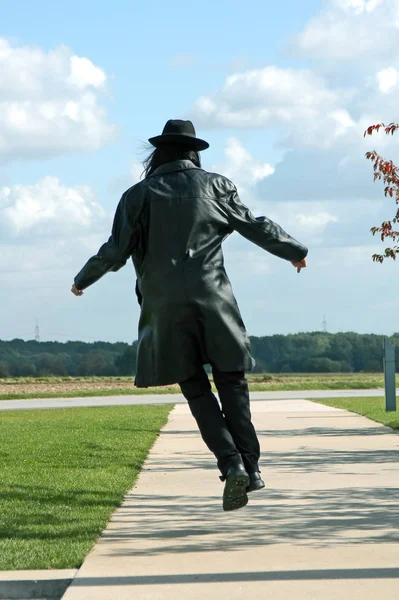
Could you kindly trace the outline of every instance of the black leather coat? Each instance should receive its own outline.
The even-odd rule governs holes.
[[[226,178],[195,167],[191,161],[179,160],[162,165],[153,174],[129,189],[123,195],[116,210],[111,237],[87,263],[75,278],[77,289],[85,289],[108,271],[117,271],[132,257],[137,276],[139,293],[142,297],[139,334],[136,387],[168,384],[181,381],[193,375],[200,364],[210,363],[223,371],[251,370],[253,365],[249,341],[223,262],[222,243],[233,231],[237,231],[249,240],[272,254],[290,261],[303,259],[307,254],[307,248],[288,235],[281,227],[265,217],[255,218],[239,198],[234,184]]]

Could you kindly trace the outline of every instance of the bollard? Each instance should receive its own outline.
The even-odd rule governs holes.
[[[384,339],[383,348],[384,346],[384,369],[385,391],[385,411],[396,411],[396,393],[395,370],[395,346],[390,343],[387,339]]]

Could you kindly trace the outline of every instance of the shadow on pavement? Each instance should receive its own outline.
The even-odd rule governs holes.
[[[232,552],[243,549],[283,543],[322,547],[353,544],[399,543],[399,506],[397,502],[399,488],[374,489],[370,488],[346,488],[341,489],[302,491],[291,492],[286,490],[270,489],[258,493],[258,498],[254,499],[254,493],[250,497],[250,504],[242,511],[231,513],[222,513],[220,497],[157,496],[133,494],[127,499],[127,503],[115,519],[118,524],[118,531],[106,530],[103,535],[103,543],[112,542],[128,537],[130,544],[117,552],[127,556],[144,556],[148,554],[145,539],[151,540],[151,554],[214,551]],[[132,515],[132,521],[124,526],[119,517]]]
[[[304,570],[271,571],[253,572],[186,574],[110,577],[80,577],[74,580],[73,586],[94,586],[141,585],[187,584],[196,583],[274,581],[293,581],[326,580],[336,579],[341,580],[366,579],[399,579],[399,568],[376,568],[360,569],[326,569]]]
[[[111,553],[142,556],[147,553],[145,540],[151,541],[151,554],[217,551],[227,552],[281,543],[323,547],[351,544],[366,544],[399,543],[399,487],[394,487],[398,480],[393,478],[392,486],[367,487],[356,483],[356,477],[372,467],[371,477],[377,477],[383,468],[385,481],[389,481],[386,472],[398,473],[399,449],[356,449],[338,450],[313,447],[306,447],[288,451],[264,451],[263,461],[267,489],[249,495],[250,502],[244,510],[224,514],[221,508],[222,483],[216,482],[219,473],[211,456],[199,451],[187,453],[175,451],[172,456],[155,455],[150,465],[151,472],[162,477],[164,473],[190,470],[192,478],[201,477],[202,470],[214,469],[215,485],[209,486],[209,474],[204,475],[204,495],[166,493],[161,496],[134,492],[127,497],[125,504],[115,516],[118,529],[109,529],[104,532],[103,543],[112,542],[129,537],[129,547],[122,545],[120,550],[109,549]],[[267,484],[268,468],[284,482],[282,490]],[[318,428],[318,435],[324,435],[325,428]],[[316,478],[320,472],[325,472],[322,479]],[[210,489],[210,495],[206,496],[206,489]],[[219,488],[221,495],[214,495]]]

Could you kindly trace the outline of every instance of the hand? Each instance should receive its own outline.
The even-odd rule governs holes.
[[[297,273],[300,273],[301,269],[307,267],[307,262],[305,257],[304,259],[303,259],[299,261],[291,261],[291,264],[295,267],[297,268]]]
[[[76,296],[81,296],[85,293],[81,290],[79,290],[77,289],[75,284],[73,284],[71,290],[72,293]]]

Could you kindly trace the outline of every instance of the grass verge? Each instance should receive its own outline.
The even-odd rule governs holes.
[[[23,569],[58,569],[79,567],[106,524],[110,516],[135,481],[150,448],[153,444],[173,405],[140,406],[77,408],[34,411],[10,411],[1,415],[0,457],[0,570]]]
[[[399,410],[388,412],[385,411],[385,399],[380,397],[368,397],[366,398],[359,398],[319,399],[316,400],[312,399],[312,401],[337,408],[344,409],[367,417],[375,421],[388,426],[399,431]]]

